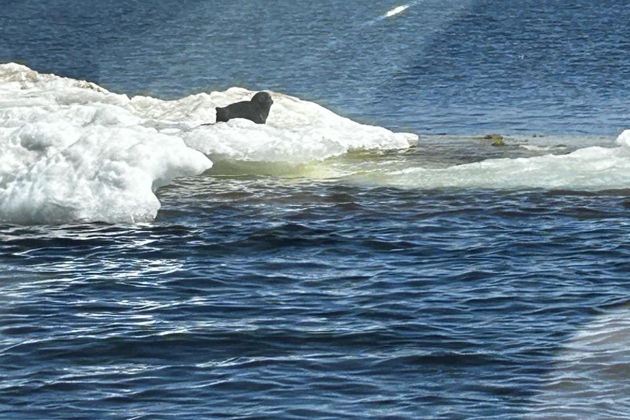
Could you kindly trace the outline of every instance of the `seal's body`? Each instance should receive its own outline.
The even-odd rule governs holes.
[[[259,92],[254,95],[250,101],[244,101],[231,104],[225,107],[216,107],[216,122],[225,122],[235,118],[243,118],[248,119],[258,124],[264,124],[266,121],[273,101],[270,95],[266,92]]]

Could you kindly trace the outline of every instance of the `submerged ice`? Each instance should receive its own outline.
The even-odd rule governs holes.
[[[210,168],[215,160],[301,163],[321,160],[359,149],[391,149],[408,147],[417,141],[417,135],[391,132],[385,128],[363,125],[339,116],[316,104],[273,92],[274,104],[266,125],[260,126],[246,120],[232,120],[225,124],[201,125],[215,120],[214,108],[250,98],[252,92],[237,87],[227,91],[193,95],[174,101],[165,101],[149,97],[132,97],[110,92],[93,83],[39,73],[17,63],[0,65],[0,222],[18,223],[125,222],[152,221],[161,207],[154,191],[178,177],[197,175]]]
[[[615,147],[603,147],[595,146],[578,149],[571,153],[559,155],[551,154],[525,158],[511,158],[491,159],[439,169],[415,167],[400,170],[388,171],[382,178],[384,183],[395,186],[428,189],[450,188],[493,189],[547,189],[585,191],[595,191],[625,189],[630,188],[630,130],[626,130],[618,136]]]

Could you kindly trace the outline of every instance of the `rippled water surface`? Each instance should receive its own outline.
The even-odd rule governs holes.
[[[530,0],[514,5],[496,1],[427,2],[407,2],[409,9],[388,18],[384,14],[402,2],[228,2],[101,2],[93,8],[46,5],[35,1],[9,2],[0,13],[1,61],[21,60],[38,70],[92,80],[118,92],[174,97],[237,85],[283,91],[323,103],[348,116],[394,128],[406,128],[422,135],[418,147],[396,151],[359,151],[322,162],[299,164],[219,161],[204,175],[180,179],[156,192],[162,204],[155,222],[144,224],[0,225],[0,418],[410,418],[568,418],[624,418],[630,416],[630,307],[628,303],[630,262],[630,186],[611,178],[611,188],[592,182],[598,167],[568,183],[526,183],[533,175],[517,165],[552,154],[562,157],[591,146],[613,149],[615,136],[628,125],[628,9],[624,1],[558,3]],[[398,173],[419,168],[435,171],[489,161],[501,168],[511,164],[522,183],[508,183],[509,173],[482,172],[482,182],[397,182]],[[507,147],[495,147],[475,135],[491,131],[507,133]],[[628,151],[618,147],[619,163]]]

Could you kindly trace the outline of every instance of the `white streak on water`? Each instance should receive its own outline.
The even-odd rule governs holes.
[[[401,13],[410,7],[410,5],[408,4],[406,5],[402,5],[394,8],[387,12],[384,16],[384,18],[389,18]]]

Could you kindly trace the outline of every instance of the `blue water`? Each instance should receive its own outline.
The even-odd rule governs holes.
[[[181,179],[157,192],[163,207],[154,223],[135,225],[0,226],[0,418],[287,418],[438,418],[624,418],[630,416],[629,378],[630,290],[630,188],[606,191],[409,189],[269,174],[250,168],[218,166],[202,176]],[[427,134],[571,135],[578,143],[565,145],[569,152],[594,135],[614,138],[630,121],[627,98],[630,81],[630,9],[623,0],[557,2],[529,0],[515,4],[499,1],[408,1],[409,9],[391,18],[382,18],[398,2],[126,1],[101,2],[6,0],[0,11],[0,62],[19,61],[41,72],[91,80],[115,92],[173,98],[234,86],[279,91],[315,101],[360,121]],[[534,152],[478,146],[473,140],[442,143],[434,139],[404,155],[356,154],[345,158],[386,166],[389,159],[456,164],[496,157],[527,157]]]

